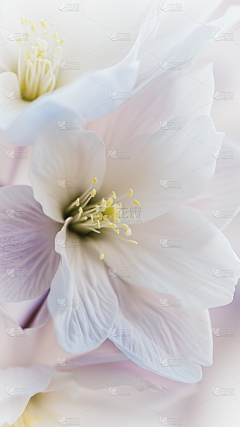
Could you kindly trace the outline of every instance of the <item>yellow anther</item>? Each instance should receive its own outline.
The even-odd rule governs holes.
[[[23,18],[21,17],[20,19],[22,24],[24,24]]]
[[[94,183],[97,183],[97,177],[94,177],[93,180]]]
[[[134,213],[133,215],[133,219],[135,222],[136,218],[136,215]]]
[[[116,229],[115,228],[117,227],[116,224],[110,223],[112,222],[107,222],[108,227]]]
[[[101,221],[97,220],[97,228],[100,229],[100,222]]]
[[[110,197],[107,201],[106,206],[109,207],[112,205],[113,201],[112,197]]]
[[[112,197],[111,195],[112,199],[115,199],[117,197],[115,191],[112,191]]]
[[[64,43],[65,39],[64,37],[63,39],[60,39],[62,40],[58,43],[60,44]]]
[[[29,37],[29,33],[25,33],[25,35],[28,39]]]
[[[121,209],[122,206],[122,203],[120,203],[122,202],[118,203],[118,205]]]
[[[47,28],[46,23],[42,20],[40,20],[40,23],[43,28]]]
[[[130,228],[128,228],[124,234],[127,236],[131,236],[132,234],[132,232]]]
[[[114,229],[114,230],[118,235],[119,233],[119,229]]]
[[[96,194],[96,190],[94,188],[91,193],[91,195],[93,198]]]
[[[30,18],[29,21],[32,25],[33,23],[31,19]]]
[[[17,42],[21,42],[22,40],[23,39],[19,38],[18,37]]]
[[[78,210],[78,211],[81,215],[83,213],[83,209],[80,207]]]
[[[75,203],[77,207],[80,205],[80,201],[79,198],[77,198]]]
[[[53,38],[57,38],[58,34],[59,33],[55,33],[53,36]]]
[[[25,20],[26,24],[28,24],[28,21],[26,17]]]
[[[135,241],[129,240],[129,242],[135,244],[139,244]]]
[[[135,205],[140,206],[140,203],[136,200],[134,200],[134,204],[137,204]]]
[[[104,254],[102,252],[100,255],[100,259],[103,260],[104,258]]]
[[[62,52],[62,50],[60,46],[59,45],[58,49],[61,54]]]
[[[130,227],[126,224],[121,224],[121,227],[124,227],[128,229]]]
[[[35,31],[35,28],[33,24],[31,26],[32,31]]]
[[[131,197],[133,193],[133,190],[131,189],[129,189],[129,193],[130,192],[128,196],[129,197]]]
[[[49,25],[54,26],[58,23],[54,22],[56,23],[52,23]]]

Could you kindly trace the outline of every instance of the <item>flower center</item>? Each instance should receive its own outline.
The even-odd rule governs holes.
[[[97,179],[95,176],[92,183],[88,189],[72,203],[68,207],[65,212],[65,219],[71,217],[70,228],[74,231],[83,236],[90,232],[100,233],[102,228],[113,230],[121,239],[120,231],[122,227],[125,231],[124,233],[126,237],[130,237],[132,234],[131,228],[127,224],[123,223],[121,218],[122,204],[120,203],[114,203],[114,201],[117,197],[115,192],[113,190],[111,195],[103,199],[95,204],[91,203],[92,198],[96,196],[96,191],[93,187],[96,182],[97,184]],[[101,247],[99,246],[101,251],[100,258],[101,260],[105,257]],[[130,188],[128,197],[133,196],[133,190]],[[123,239],[131,243],[137,244],[137,241]],[[140,206],[138,201],[134,200],[134,205]],[[131,217],[136,220],[135,214]]]
[[[43,35],[41,37],[35,35],[36,31],[31,19],[21,18],[21,22],[24,27],[24,32],[21,37],[17,40],[20,44],[20,47],[18,63],[18,79],[22,98],[29,101],[32,101],[45,93],[53,91],[55,87],[58,67],[58,63],[62,50],[61,46],[64,41],[64,39],[59,40],[54,28],[56,24],[52,22],[48,29],[45,22],[41,20],[40,23]]]

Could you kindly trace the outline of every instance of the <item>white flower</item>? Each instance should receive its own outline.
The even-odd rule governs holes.
[[[208,313],[204,312],[193,315],[188,309],[201,310],[230,302],[239,273],[238,261],[226,239],[220,231],[199,215],[179,207],[181,203],[202,191],[213,175],[216,161],[211,152],[219,149],[224,135],[216,132],[209,116],[199,116],[192,118],[175,118],[173,123],[181,123],[181,127],[176,129],[161,128],[158,132],[128,140],[120,146],[121,152],[131,154],[124,158],[108,155],[109,149],[95,132],[59,130],[57,135],[48,138],[33,147],[30,169],[30,178],[33,188],[26,186],[8,186],[0,189],[1,205],[1,219],[5,235],[1,242],[5,252],[1,262],[2,287],[1,302],[23,301],[35,298],[50,289],[47,301],[49,311],[53,319],[59,344],[68,351],[75,353],[87,352],[97,347],[108,337],[130,358],[143,367],[173,379],[190,382],[198,381],[201,377],[200,364],[211,364],[211,331]],[[223,279],[213,274],[216,269],[224,269],[233,273]],[[140,218],[130,214],[134,206],[142,208]],[[128,209],[127,219],[119,214],[119,207]]]
[[[34,13],[35,19],[24,18],[29,14],[34,12],[31,8],[20,12],[16,2],[9,19],[6,9],[2,8],[2,25],[11,36],[10,25],[15,25],[14,34],[23,34],[15,42],[8,38],[1,47],[3,71],[0,76],[0,85],[1,117],[0,124],[2,141],[18,145],[29,145],[44,137],[40,132],[43,124],[55,118],[54,124],[48,134],[54,131],[60,121],[76,121],[82,124],[110,113],[125,101],[119,94],[127,93],[133,96],[140,92],[159,76],[172,73],[175,68],[179,69],[190,63],[210,42],[215,42],[214,34],[225,31],[239,19],[240,14],[239,7],[230,7],[224,16],[215,21],[202,25],[221,1],[203,6],[202,2],[197,3],[199,22],[191,16],[193,12],[188,2],[184,3],[185,13],[178,13],[178,25],[176,25],[175,14],[167,11],[157,1],[152,3],[147,16],[142,15],[142,19],[134,26],[140,30],[132,48],[124,59],[119,61],[123,57],[121,50],[113,40],[110,49],[104,57],[103,63],[94,66],[92,62],[83,72],[67,73],[63,71],[57,76],[57,64],[62,51],[62,57],[64,61],[64,47],[71,52],[70,61],[75,61],[78,52],[79,40],[84,38],[85,48],[82,54],[80,48],[80,59],[92,53],[86,44],[91,38],[91,27],[88,35],[81,33],[81,26],[73,19],[67,19],[67,31],[65,35],[62,23],[56,33],[51,33],[52,25],[56,23],[51,18],[40,22],[41,17]],[[91,9],[86,14],[79,12],[79,16],[91,21]],[[63,14],[56,6],[55,13],[61,22]],[[113,56],[116,61],[116,65],[106,68]],[[97,23],[94,27],[95,35],[101,25]],[[22,53],[15,48],[15,44],[22,48]],[[42,4],[43,12],[48,4]],[[22,25],[27,25],[27,29],[22,29]],[[168,37],[171,28],[172,36]],[[95,70],[105,66],[103,70]],[[108,44],[110,39],[107,31]],[[73,76],[78,76],[73,82]],[[35,100],[30,102],[23,99]],[[51,43],[54,39],[57,44]],[[18,21],[15,20],[18,13]],[[65,37],[66,42],[62,43]]]

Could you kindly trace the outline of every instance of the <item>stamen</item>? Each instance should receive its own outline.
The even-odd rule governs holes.
[[[132,243],[137,244],[137,242],[132,240],[127,240],[122,236],[118,235],[120,234],[119,226],[125,228],[125,232],[124,235],[128,237],[132,235],[132,231],[128,224],[122,223],[121,216],[122,203],[113,203],[113,201],[117,196],[113,190],[112,193],[107,199],[103,198],[99,204],[89,203],[92,198],[96,196],[96,191],[92,186],[97,183],[97,178],[94,177],[91,185],[83,194],[76,198],[74,202],[69,205],[65,212],[65,217],[72,217],[70,224],[72,229],[79,233],[83,236],[90,232],[100,233],[101,229],[111,229],[115,232],[119,239]],[[101,261],[104,257],[103,249],[97,244],[101,250],[100,257]],[[134,203],[139,204],[136,200]],[[134,192],[131,189],[131,194]],[[135,215],[132,216],[135,220]]]
[[[140,203],[136,200],[135,199],[133,203],[137,205],[138,206],[140,206]]]
[[[131,197],[133,193],[133,190],[131,189],[129,189],[129,193],[130,192],[128,196],[129,197]]]

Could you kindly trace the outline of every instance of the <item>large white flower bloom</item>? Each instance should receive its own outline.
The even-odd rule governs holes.
[[[90,40],[93,29],[89,25],[89,33],[86,35],[86,26],[79,24],[79,15],[87,23],[96,21],[92,15],[93,4],[78,14],[65,14],[55,6],[50,17],[43,22],[33,8],[28,7],[21,11],[17,1],[9,17],[8,6],[3,3],[2,12],[2,25],[5,34],[1,49],[2,72],[0,76],[1,119],[0,124],[2,141],[18,145],[28,145],[34,142],[43,124],[55,118],[54,126],[47,130],[50,134],[59,121],[77,121],[82,124],[114,111],[124,100],[120,97],[109,96],[109,93],[129,93],[133,96],[140,92],[159,76],[167,74],[172,64],[181,64],[181,67],[191,62],[198,53],[214,40],[214,34],[225,31],[239,19],[240,14],[238,6],[230,8],[224,16],[212,22],[204,23],[221,1],[194,4],[194,9],[188,0],[182,3],[183,11],[179,13],[170,13],[159,1],[153,2],[148,14],[144,16],[146,5],[144,4],[137,22],[133,20],[130,24],[133,32],[139,29],[137,37],[127,56],[123,59],[123,49],[117,47],[118,43],[110,43],[108,27],[95,22],[94,29],[95,36],[101,30],[105,35],[99,34],[100,40],[105,39],[107,47],[102,55],[102,59],[94,64]],[[74,73],[63,71],[57,76],[58,65],[62,49],[62,60],[76,61],[76,54],[83,62],[83,71],[79,69]],[[49,16],[49,2],[42,2],[41,7],[45,16]],[[117,65],[99,70],[95,69],[110,65],[113,57]],[[79,50],[79,41],[83,38],[86,43]],[[55,30],[56,17],[60,22],[57,32]],[[115,26],[122,25],[122,20],[115,20]],[[15,34],[21,34],[15,41],[11,41]],[[64,44],[69,53],[64,57]],[[93,59],[89,61],[84,61],[88,55]],[[127,7],[131,16],[131,5]],[[41,133],[39,139],[44,138]],[[100,49],[98,44],[95,50]],[[32,19],[27,18],[32,14]],[[73,76],[78,78],[73,81]],[[110,19],[106,25],[110,25]]]
[[[201,377],[200,365],[211,364],[211,329],[208,314],[205,310],[195,315],[188,310],[201,310],[230,302],[239,273],[239,262],[226,239],[218,229],[199,215],[177,206],[202,191],[213,175],[216,161],[211,151],[220,150],[223,134],[216,132],[209,115],[175,118],[171,123],[182,124],[176,129],[162,128],[157,132],[125,141],[119,148],[128,155],[125,159],[109,153],[110,144],[104,145],[100,137],[92,131],[58,131],[58,135],[51,136],[33,147],[30,169],[30,178],[33,188],[26,186],[8,186],[0,189],[3,236],[1,240],[1,299],[2,303],[30,300],[41,295],[54,321],[58,342],[65,349],[74,353],[83,353],[96,348],[108,337],[130,358],[143,367],[173,379],[190,382],[198,381]],[[142,210],[140,220],[129,213],[140,204]],[[219,269],[231,271],[229,277],[222,279],[215,272]],[[169,307],[168,301],[174,297],[180,307]],[[127,217],[119,216],[121,206],[128,210]],[[168,242],[179,242],[175,249],[168,246]],[[179,360],[177,366],[168,360]]]

